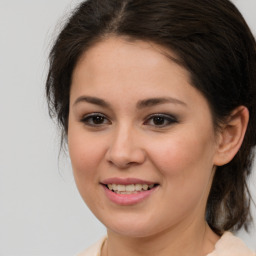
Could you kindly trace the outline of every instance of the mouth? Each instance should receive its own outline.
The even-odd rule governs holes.
[[[148,197],[149,198],[155,194],[158,189],[160,185],[159,183],[155,183],[151,181],[148,181],[135,178],[128,178],[112,177],[114,178],[105,179],[100,183],[104,189],[106,197],[112,202],[118,205],[122,206],[126,206],[135,205],[145,201]]]
[[[148,191],[160,185],[158,184],[145,184],[141,183],[143,184],[130,184],[126,185],[122,184],[103,184],[107,189],[117,194],[135,194],[143,192]]]

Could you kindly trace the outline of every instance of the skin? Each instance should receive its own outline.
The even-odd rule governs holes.
[[[185,255],[205,255],[213,250],[215,244],[219,238],[205,223],[205,208],[216,165],[226,162],[234,155],[242,139],[234,141],[229,134],[236,134],[237,129],[231,125],[226,130],[227,137],[216,134],[208,102],[200,92],[191,85],[188,71],[161,53],[166,49],[151,43],[140,41],[131,42],[123,38],[111,37],[95,45],[83,54],[74,69],[70,94],[70,107],[68,129],[68,144],[74,175],[78,189],[83,199],[94,214],[107,227],[108,239],[103,248],[102,255],[115,256],[122,252],[122,256],[135,255]],[[137,178],[159,184],[156,190],[145,200],[135,205],[123,206],[115,204],[108,199],[100,182],[110,177]],[[169,97],[167,101],[145,105],[138,103],[146,99]],[[100,113],[99,123],[95,124],[95,119],[87,117],[93,113]],[[160,119],[162,124],[157,123],[151,115],[164,114]],[[93,96],[105,101],[107,106],[95,101],[90,101]],[[233,152],[227,150],[226,143],[233,143]],[[240,112],[246,116],[246,110],[240,108]],[[168,51],[172,58],[176,58],[175,54]]]

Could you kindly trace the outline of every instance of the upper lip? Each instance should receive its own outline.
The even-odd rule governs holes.
[[[105,185],[110,184],[118,184],[122,185],[139,184],[148,184],[146,185],[156,184],[156,182],[149,181],[136,178],[127,178],[111,177],[113,178],[108,178],[103,180],[101,183]]]

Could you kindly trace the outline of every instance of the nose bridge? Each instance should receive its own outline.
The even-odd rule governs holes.
[[[126,123],[121,123],[117,125],[113,131],[113,133],[107,154],[107,159],[113,164],[121,168],[125,168],[133,164],[140,164],[144,162],[145,158],[145,153],[142,145],[139,141],[138,134],[137,130],[133,126]]]

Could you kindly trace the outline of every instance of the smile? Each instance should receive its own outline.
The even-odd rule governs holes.
[[[116,205],[125,206],[135,205],[144,202],[148,198],[155,194],[159,187],[159,184],[152,182],[134,178],[112,178],[104,180],[100,183],[104,190],[106,198]]]
[[[106,187],[113,192],[119,194],[131,194],[138,193],[149,190],[158,185],[156,184],[131,184],[127,185],[119,184],[107,184]]]

